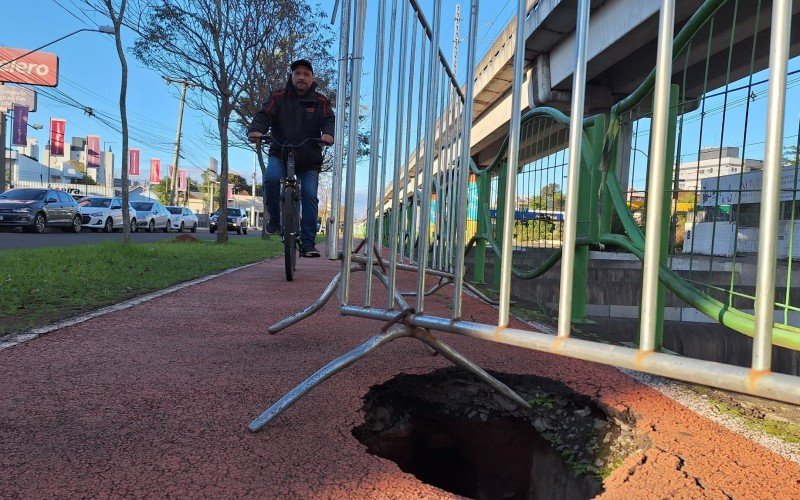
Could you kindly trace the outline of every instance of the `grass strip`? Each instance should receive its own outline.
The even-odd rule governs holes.
[[[279,239],[242,238],[229,241],[226,245],[196,240],[178,244],[174,239],[155,243],[139,243],[126,245],[116,242],[107,242],[99,244],[0,251],[0,335],[16,332],[57,321],[182,282],[213,274],[220,271],[273,257],[282,253],[282,245]]]

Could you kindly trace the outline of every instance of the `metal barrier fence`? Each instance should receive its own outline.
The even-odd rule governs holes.
[[[521,406],[527,402],[434,336],[433,331],[454,333],[800,404],[800,378],[771,372],[772,346],[800,349],[800,330],[789,317],[799,310],[790,293],[795,245],[789,242],[785,265],[777,275],[780,202],[789,216],[787,230],[795,239],[797,167],[791,185],[782,197],[781,175],[792,6],[791,0],[773,0],[770,21],[759,17],[764,10],[760,1],[706,0],[673,39],[674,0],[663,0],[660,12],[656,68],[637,90],[605,114],[583,118],[590,0],[578,0],[575,33],[576,56],[569,116],[553,108],[535,108],[526,114],[512,113],[508,136],[493,164],[479,170],[470,158],[478,0],[471,2],[466,84],[461,89],[439,48],[441,2],[435,1],[431,24],[415,0],[379,1],[375,28],[378,33],[372,87],[371,154],[368,166],[368,208],[376,213],[363,242],[353,241],[357,138],[367,1],[342,1],[339,95],[350,89],[348,123],[338,123],[340,141],[335,152],[339,180],[345,156],[343,241],[328,238],[328,257],[342,260],[342,269],[315,304],[269,328],[273,334],[316,312],[338,291],[341,314],[387,322],[382,331],[363,345],[328,364],[249,424],[255,432],[316,385],[386,343],[404,336],[418,339],[459,366],[469,369]],[[744,153],[737,171],[739,183],[727,182],[719,164],[714,186],[694,183],[683,246],[699,237],[700,225],[735,221],[741,228],[758,220],[759,241],[754,260],[757,279],[753,292],[738,285],[732,272],[726,284],[678,276],[669,261],[683,257],[675,252],[678,207],[682,200],[680,157],[691,148],[696,172],[707,155],[698,150],[703,138],[692,144],[691,120],[704,124],[713,105],[724,114],[736,104],[749,110],[742,127],[764,126],[763,182],[760,189],[747,186]],[[613,246],[631,252],[644,262],[638,347],[632,348],[572,338],[571,323],[584,313],[589,247]],[[754,339],[751,368],[667,354],[660,349],[666,288],[703,313]],[[558,335],[509,327],[512,279],[533,279],[560,262]],[[494,252],[499,317],[492,325],[463,320],[461,299],[466,288],[479,293],[465,278],[465,255],[474,252],[474,276],[481,282],[486,252]],[[714,29],[739,16],[756,16],[751,31],[721,42]],[[426,296],[452,284],[454,291],[448,317],[426,311]],[[524,55],[524,23],[530,9],[525,0],[518,0],[514,54]],[[515,57],[511,109],[520,111],[525,57]],[[713,269],[714,237],[707,260],[686,251],[699,276]],[[514,265],[514,254],[536,250],[542,259],[524,269]],[[404,292],[398,286],[398,272],[414,272],[417,290]],[[728,65],[721,75],[708,71],[726,42]],[[759,214],[744,209],[746,195],[760,192]],[[751,110],[760,93],[766,101],[759,120]],[[740,42],[752,43],[749,60],[742,62]],[[387,289],[386,302],[375,299],[374,286]],[[713,103],[720,85],[724,85],[722,108]],[[787,287],[784,295],[775,300],[777,282]],[[336,209],[327,227],[339,227]],[[339,117],[345,116],[343,99],[338,101]],[[741,301],[752,301],[754,312],[747,311]],[[728,210],[717,199],[728,196]]]

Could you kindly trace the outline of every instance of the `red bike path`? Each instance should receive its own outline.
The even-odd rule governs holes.
[[[285,283],[282,259],[273,259],[40,337],[0,352],[0,498],[102,497],[397,498],[450,498],[455,497],[400,471],[394,463],[369,454],[350,432],[363,421],[362,398],[371,385],[382,383],[401,373],[426,373],[450,364],[440,356],[432,357],[420,342],[405,338],[387,345],[318,387],[259,433],[250,434],[245,426],[271,404],[327,362],[356,347],[382,328],[378,322],[339,316],[334,300],[312,317],[274,336],[266,335],[266,326],[314,302],[341,265],[324,259],[300,259],[295,282]],[[652,441],[651,448],[630,457],[604,482],[605,498],[800,498],[800,466],[702,417],[610,367],[446,334],[440,338],[484,368],[511,373],[527,373],[555,378],[619,411],[630,411],[637,419],[637,429]],[[465,320],[496,322],[496,309],[465,296]],[[446,290],[430,298],[428,311],[446,314]],[[414,290],[409,273],[399,273],[403,286]],[[376,286],[376,303],[386,299]]]

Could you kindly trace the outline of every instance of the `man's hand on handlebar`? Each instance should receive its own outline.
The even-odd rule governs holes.
[[[268,138],[268,136],[260,132],[254,131],[248,133],[248,140],[251,142],[257,142],[265,138]]]
[[[331,135],[327,134],[323,134],[320,139],[323,144],[329,146],[333,144],[334,140],[334,139]]]

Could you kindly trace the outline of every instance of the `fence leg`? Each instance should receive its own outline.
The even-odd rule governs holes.
[[[674,83],[671,87],[669,117],[665,158],[664,177],[662,183],[665,194],[662,206],[662,220],[668,223],[667,227],[661,232],[660,251],[660,263],[663,267],[668,264],[669,256],[670,237],[672,232],[672,192],[675,158],[675,152],[678,106],[680,87]],[[659,281],[657,300],[657,318],[654,350],[658,351],[662,349],[663,345],[664,319],[666,298],[666,287],[663,281]]]
[[[472,373],[485,382],[498,392],[504,395],[519,406],[524,409],[532,411],[530,404],[523,398],[507,386],[498,380],[474,363],[431,334],[429,330],[419,329],[411,336],[421,341],[437,352],[441,354],[455,365],[460,367]]]
[[[495,237],[498,243],[498,250],[502,253],[502,236],[499,234],[504,226],[504,215],[505,205],[508,201],[505,197],[508,162],[503,162],[499,168],[498,177],[497,205],[496,214],[496,221],[495,228],[497,233]],[[492,286],[495,290],[499,290],[500,284],[502,261],[501,255],[495,255],[493,259],[493,267]],[[490,223],[489,231],[493,231]],[[514,204],[514,199],[509,202]]]
[[[582,146],[582,155],[585,160],[580,162],[582,171],[580,178],[577,234],[581,236],[586,235],[592,243],[599,243],[600,220],[598,210],[598,197],[600,174],[598,168],[602,152],[602,146],[605,133],[605,118],[601,116],[596,119],[594,124],[586,128],[584,140],[588,138],[588,143]],[[575,249],[575,261],[573,282],[571,319],[573,323],[586,323],[585,314],[588,288],[589,246],[582,246]]]
[[[251,432],[256,432],[278,416],[305,395],[323,382],[380,347],[398,338],[411,335],[406,327],[401,325],[381,334],[374,336],[362,345],[332,361],[319,370],[271,406],[247,426]]]
[[[332,280],[323,292],[318,300],[303,310],[290,316],[267,328],[267,333],[274,334],[312,315],[324,306],[333,295],[339,284],[341,276],[341,271]]]
[[[487,215],[490,196],[490,177],[488,173],[478,176],[476,187],[478,191],[477,214],[476,212],[477,224],[477,234],[488,234],[490,230],[490,222]],[[485,271],[486,241],[482,239],[477,239],[474,246],[475,247],[474,270],[473,278],[475,283],[485,284]]]

